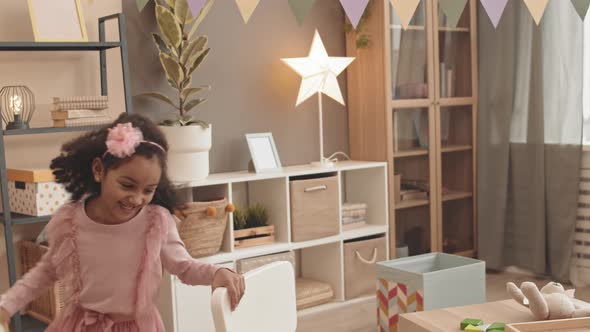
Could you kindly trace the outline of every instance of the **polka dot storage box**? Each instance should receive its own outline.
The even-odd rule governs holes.
[[[68,201],[70,196],[62,185],[54,182],[54,177],[50,169],[7,169],[8,187],[8,192],[11,212],[14,212],[32,216],[43,216],[53,214],[60,206]]]

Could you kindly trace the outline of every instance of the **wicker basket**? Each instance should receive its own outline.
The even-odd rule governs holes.
[[[180,236],[191,256],[195,258],[212,255],[218,252],[221,248],[227,223],[227,199],[205,202],[191,202],[184,205],[176,214],[181,220],[179,231]]]
[[[65,284],[58,280],[54,285],[41,296],[30,303],[25,309],[26,313],[36,319],[49,324],[63,309],[65,302]],[[41,258],[49,249],[47,246],[37,244],[31,241],[21,241],[20,252],[22,268],[23,273],[27,272],[35,266],[39,262]]]

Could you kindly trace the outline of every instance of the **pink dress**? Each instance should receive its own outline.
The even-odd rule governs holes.
[[[158,311],[154,304],[162,278],[162,267],[172,274],[176,275],[185,283],[191,285],[209,285],[219,267],[194,260],[187,252],[179,236],[174,219],[170,213],[162,207],[154,205],[147,206],[128,222],[116,225],[97,224],[86,215],[83,201],[65,205],[55,213],[47,227],[50,250],[35,267],[1,297],[0,306],[12,315],[38,296],[60,278],[68,285],[65,308],[46,331],[51,332],[76,331],[87,332],[163,332],[164,328]]]

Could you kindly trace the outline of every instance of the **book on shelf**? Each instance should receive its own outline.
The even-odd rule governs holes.
[[[342,211],[342,217],[365,217],[366,215],[366,209],[359,209],[357,210],[352,210]]]
[[[74,109],[72,110],[55,110],[51,111],[51,116],[53,120],[64,120],[69,119],[88,118],[103,117],[109,115],[108,109],[97,110],[85,109]]]
[[[447,87],[446,96],[449,97],[454,97],[455,93],[454,80],[454,72],[452,69],[448,69],[447,71],[446,80],[447,78],[447,82],[446,89]]]
[[[404,190],[414,189],[427,192],[430,191],[430,185],[428,181],[429,180],[417,179],[412,179],[402,178],[401,181],[401,185]]]
[[[72,97],[54,97],[53,100],[54,110],[69,110],[86,109],[99,110],[108,108],[108,96],[74,96]]]
[[[359,228],[366,225],[367,224],[366,221],[359,221],[361,222],[357,222],[345,224],[342,225],[342,229],[345,231],[347,231],[353,229]]]
[[[428,199],[428,193],[424,191],[416,190],[402,190],[400,193],[401,199],[402,201],[413,200]]]
[[[356,210],[365,209],[367,208],[367,204],[365,203],[343,203],[342,206],[342,211]]]
[[[347,224],[359,222],[363,222],[367,219],[366,218],[365,216],[356,216],[354,217],[342,217],[342,224]]]
[[[440,66],[440,93],[441,97],[454,97],[455,93],[455,74],[453,68],[441,61]]]
[[[66,127],[92,126],[104,125],[110,123],[113,119],[108,116],[97,116],[99,117],[87,118],[68,119],[60,120],[53,120],[53,126],[61,128]]]

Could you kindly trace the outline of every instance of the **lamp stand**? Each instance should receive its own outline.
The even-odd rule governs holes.
[[[320,90],[318,93],[319,127],[320,152],[320,161],[315,161],[310,164],[315,167],[320,167],[327,168],[334,167],[334,164],[335,163],[324,157],[323,144],[323,124],[322,101],[322,94]]]
[[[23,121],[20,114],[14,114],[14,121],[10,121],[6,126],[6,129],[27,129],[29,128],[28,123]]]

